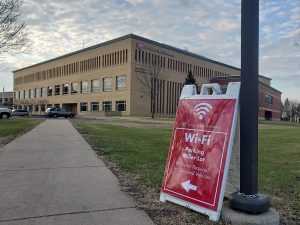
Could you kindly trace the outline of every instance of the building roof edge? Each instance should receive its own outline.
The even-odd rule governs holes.
[[[230,78],[228,79],[233,78],[240,78],[240,76],[238,75],[231,75],[233,76],[221,77],[214,77],[210,80],[224,80]],[[274,88],[270,85],[268,85],[260,81],[259,80],[259,84],[263,84],[262,85],[271,89],[277,92],[282,94],[282,92]],[[271,80],[273,79],[260,75],[258,76]]]
[[[13,72],[18,72],[27,69],[44,64],[51,62],[67,57],[81,53],[87,51],[94,49],[110,44],[120,41],[125,40],[132,37],[132,34],[128,34],[108,41],[107,41],[85,48],[72,52],[56,57],[45,61],[43,61],[39,63],[34,64],[23,68],[12,71]]]
[[[162,43],[145,38],[134,34],[128,34],[123,36],[107,41],[101,43],[85,48],[72,52],[63,55],[38,63],[22,68],[12,71],[13,73],[17,72],[37,66],[51,62],[58,60],[77,54],[94,49],[110,44],[131,38],[142,41],[150,43],[176,52],[182,54],[192,57],[197,58],[201,60],[219,65],[232,69],[234,69],[240,71],[240,68],[235,67],[215,60],[210,59],[200,55],[175,47]]]

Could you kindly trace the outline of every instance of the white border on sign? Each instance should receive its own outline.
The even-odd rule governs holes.
[[[168,163],[168,167],[166,175],[166,177],[163,189],[176,194],[193,200],[199,202],[209,205],[214,207],[216,203],[215,200],[216,200],[217,190],[219,186],[219,182],[221,169],[223,161],[224,155],[225,144],[227,140],[227,133],[225,132],[219,132],[203,130],[194,129],[186,128],[176,128],[172,145],[171,152]],[[166,187],[166,183],[167,183],[170,166],[170,163],[172,156],[173,151],[172,150],[174,146],[174,143],[177,135],[177,130],[189,130],[206,132],[224,134],[225,136],[225,137],[223,145],[222,153],[218,175],[217,183],[213,203],[210,203],[193,198],[168,189]]]

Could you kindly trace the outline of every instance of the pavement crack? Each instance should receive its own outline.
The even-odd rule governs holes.
[[[26,168],[10,169],[0,169],[0,172],[4,172],[17,171],[24,171],[29,170],[27,171],[38,170],[47,170],[64,169],[81,168],[92,168],[105,167],[104,165],[102,166],[81,166],[65,167],[53,167],[37,168]]]
[[[98,212],[114,211],[118,210],[129,209],[133,209],[137,207],[133,206],[131,207],[125,207],[113,208],[101,209],[87,210],[81,211],[69,212],[63,213],[49,214],[37,216],[25,217],[18,218],[12,219],[7,219],[1,220],[0,218],[0,223],[5,222],[19,221],[24,220],[32,219],[43,218],[59,216],[69,215],[82,214]]]

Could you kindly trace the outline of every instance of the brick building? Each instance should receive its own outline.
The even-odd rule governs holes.
[[[258,115],[260,120],[280,120],[281,116],[281,92],[272,87],[271,86],[271,79],[267,77],[259,75],[259,88],[258,86],[259,91],[258,95],[259,97],[259,113]],[[212,84],[213,83],[219,83],[223,89],[224,90],[228,83],[231,82],[240,81],[240,76],[229,76],[227,77],[218,77],[211,79]]]

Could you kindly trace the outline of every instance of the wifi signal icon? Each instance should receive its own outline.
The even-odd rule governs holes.
[[[206,103],[199,103],[201,104],[197,104],[194,108],[196,112],[199,116],[199,119],[202,120],[207,113],[213,108],[210,104]]]

